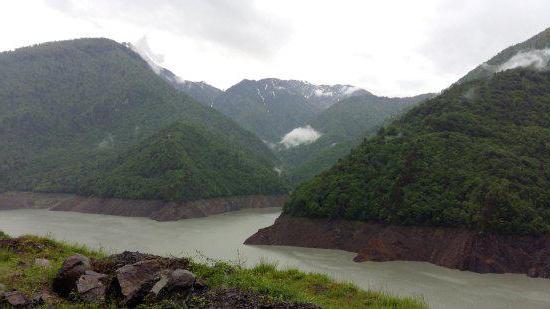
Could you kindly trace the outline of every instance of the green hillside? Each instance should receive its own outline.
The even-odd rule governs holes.
[[[237,146],[227,142],[222,136],[202,127],[181,122],[177,122],[112,159],[102,163],[96,174],[91,176],[89,180],[100,179],[99,183],[91,180],[84,193],[105,196],[120,196],[143,199],[182,200],[233,195],[268,194],[280,192],[281,184],[273,169],[243,151]]]
[[[375,133],[383,124],[400,115],[416,104],[432,96],[432,93],[408,98],[391,98],[374,96],[369,94],[347,98],[323,111],[310,122],[312,127],[323,134],[318,140],[312,143],[286,149],[282,148],[276,153],[286,165],[291,183],[297,183],[311,178],[322,171],[327,169],[346,155],[366,137]]]
[[[273,168],[274,157],[268,148],[251,133],[242,129],[235,123],[219,113],[203,106],[175,89],[150,69],[146,62],[124,45],[105,39],[80,39],[78,40],[47,43],[0,53],[0,150],[0,190],[27,190],[65,192],[96,192],[105,179],[89,177],[101,173],[102,162],[111,162],[145,140],[154,145],[149,138],[175,122],[182,122],[191,127],[197,126],[208,127],[208,133],[223,141],[218,147],[233,146],[223,151],[233,153],[233,148],[239,148],[242,156],[240,160],[248,177],[259,180],[271,177],[267,182],[256,185],[263,188],[270,186],[272,191],[282,190],[275,172],[268,176],[264,172]],[[237,194],[244,190],[231,191],[233,187],[215,184],[224,188],[203,194],[210,196],[223,192],[224,195]],[[228,174],[224,181],[232,182],[243,176],[239,174]],[[120,197],[135,196],[115,189],[110,194]],[[250,171],[249,161],[262,167],[259,171]],[[146,197],[163,195],[157,192],[141,195]],[[200,146],[194,145],[184,145],[187,150]],[[151,158],[141,157],[145,166]],[[125,171],[122,165],[116,170]],[[201,175],[207,180],[211,176]],[[109,177],[117,178],[111,173]]]
[[[222,95],[218,97],[214,102],[213,107],[226,115],[243,127],[253,132],[264,141],[273,142],[279,141],[282,136],[292,129],[300,126],[306,121],[312,118],[314,114],[314,109],[307,102],[306,98],[291,92],[282,91],[276,94],[274,89],[272,93],[266,94],[262,94],[267,88],[266,80],[258,81],[244,80],[230,88]]]
[[[518,69],[498,73],[491,79],[466,82],[453,86],[439,96],[420,105],[370,139],[364,142],[351,153],[328,171],[301,185],[292,195],[284,210],[286,214],[297,216],[343,218],[354,220],[376,221],[402,225],[459,226],[484,231],[517,234],[538,234],[550,231],[550,145],[550,72]]]

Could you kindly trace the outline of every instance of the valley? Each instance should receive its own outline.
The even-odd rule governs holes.
[[[295,309],[342,308],[550,308],[550,28],[542,28],[550,5],[542,1],[511,10],[515,4],[459,3],[401,3],[386,11],[373,4],[359,1],[327,6],[319,1],[314,8],[278,1],[246,1],[231,3],[162,1],[155,5],[145,2],[68,0],[37,2],[32,11],[21,11],[17,3],[0,4],[0,24],[11,31],[0,42],[0,308],[82,307],[87,308],[254,308]]]

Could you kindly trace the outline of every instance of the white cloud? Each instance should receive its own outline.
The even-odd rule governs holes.
[[[130,44],[130,48],[135,52],[141,56],[158,75],[161,72],[162,64],[164,61],[164,57],[162,54],[158,54],[152,51],[145,35],[136,42]]]
[[[511,58],[503,64],[499,66],[496,70],[498,72],[521,67],[530,67],[535,69],[540,70],[547,68],[550,60],[550,47],[549,49],[535,50],[523,51],[518,53]]]
[[[303,127],[299,127],[294,129],[285,135],[282,139],[280,143],[287,148],[295,147],[304,144],[308,144],[312,143],[318,139],[322,134],[314,129],[309,125]]]
[[[271,77],[309,81],[316,84],[348,84],[360,87],[379,95],[394,96],[412,95],[424,92],[436,92],[448,86],[472,69],[506,47],[529,38],[549,26],[550,1],[546,0],[427,0],[419,1],[397,0],[390,1],[326,0],[247,0],[233,1],[211,0],[31,0],[25,1],[8,0],[0,2],[0,26],[3,30],[0,51],[47,41],[88,37],[107,37],[122,42],[135,42],[145,35],[153,53],[164,55],[163,65],[185,80],[203,80],[217,87],[226,88],[245,78],[256,79]]]

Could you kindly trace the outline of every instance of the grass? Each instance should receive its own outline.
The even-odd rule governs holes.
[[[427,308],[423,301],[415,298],[398,298],[380,292],[364,291],[349,283],[337,283],[325,275],[313,273],[305,273],[296,269],[279,270],[276,264],[263,262],[250,269],[225,262],[216,262],[211,265],[193,262],[190,269],[200,277],[205,278],[210,287],[235,287],[256,292],[267,295],[277,300],[281,300],[313,303],[325,308]]]
[[[321,274],[305,273],[295,269],[289,269],[279,270],[275,264],[263,262],[252,268],[246,268],[241,265],[218,261],[202,263],[191,261],[190,270],[199,277],[204,279],[209,287],[234,288],[260,293],[278,301],[284,301],[305,302],[317,304],[324,308],[427,308],[422,300],[411,298],[397,298],[383,293],[361,290],[349,283],[338,283]],[[83,246],[74,245],[34,236],[23,236],[18,238],[16,242],[7,242],[8,245],[0,245],[0,283],[6,285],[7,289],[16,289],[32,297],[40,292],[49,288],[51,283],[62,263],[66,258],[74,254],[79,253],[92,258],[100,258],[107,255],[103,252],[91,250]],[[50,268],[35,265],[36,258],[44,258],[49,260],[51,264]],[[60,306],[74,306],[58,298],[53,305]],[[0,239],[9,237],[0,231]],[[82,307],[91,308],[79,303]]]

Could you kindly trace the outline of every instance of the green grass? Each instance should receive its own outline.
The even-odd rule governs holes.
[[[279,270],[275,264],[263,262],[252,268],[246,268],[240,265],[221,261],[200,263],[192,260],[190,270],[200,278],[204,279],[210,288],[237,288],[248,291],[259,293],[278,301],[307,302],[317,304],[324,308],[423,308],[427,307],[422,300],[411,298],[397,298],[383,293],[361,290],[349,283],[338,283],[321,274],[305,273],[295,269],[289,269]],[[83,246],[70,244],[34,236],[24,236],[17,238],[18,242],[10,242],[11,246],[0,244],[0,283],[5,284],[8,289],[16,289],[31,297],[50,287],[51,283],[62,263],[66,258],[74,254],[79,253],[92,258],[101,258],[106,256],[105,252],[91,250]],[[45,258],[51,262],[51,269],[35,265],[35,258]],[[72,307],[75,305],[60,299],[55,299],[53,305],[60,307]],[[10,238],[5,234],[0,232],[0,239]],[[76,304],[86,309],[91,307],[83,304]]]
[[[269,296],[276,300],[314,303],[319,305],[323,308],[423,308],[427,307],[423,301],[415,298],[397,298],[380,292],[364,291],[349,283],[339,283],[332,280],[326,275],[302,272],[296,269],[287,269],[281,270],[277,268],[276,264],[263,262],[250,269],[225,262],[217,262],[211,265],[193,262],[190,269],[199,276],[206,279],[209,286],[226,288],[235,287],[245,290],[249,290]]]
[[[104,253],[90,250],[83,246],[69,244],[35,236],[24,236],[19,238],[18,244],[13,248],[7,248],[0,245],[0,283],[5,284],[8,289],[16,289],[28,295],[34,295],[48,287],[65,259],[74,254],[79,253],[92,258],[99,258],[104,256]],[[50,260],[51,268],[35,265],[35,259],[42,258]],[[0,238],[6,238],[6,234],[0,232]]]

